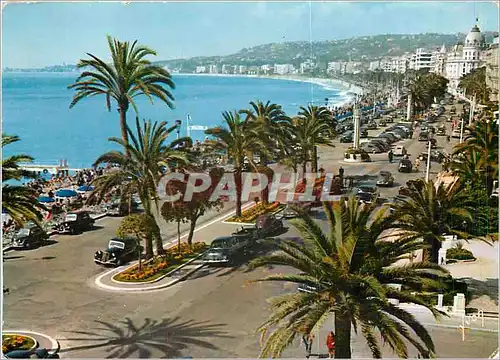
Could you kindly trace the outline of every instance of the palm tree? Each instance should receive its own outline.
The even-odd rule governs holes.
[[[465,90],[467,94],[475,94],[479,102],[485,103],[489,101],[490,90],[486,84],[486,67],[480,67],[482,68],[475,69],[461,78],[459,83],[459,87]]]
[[[127,195],[137,192],[144,208],[145,215],[149,218],[152,228],[152,234],[155,241],[157,253],[161,255],[164,251],[159,227],[152,209],[155,204],[157,214],[159,209],[159,200],[157,194],[158,185],[161,177],[165,174],[165,169],[170,170],[176,167],[188,164],[189,160],[184,152],[174,150],[175,146],[190,139],[181,138],[167,145],[166,141],[170,134],[175,131],[176,125],[166,129],[166,122],[159,122],[144,121],[142,127],[137,117],[136,122],[136,136],[127,125],[126,131],[132,143],[126,143],[123,139],[112,137],[110,141],[123,147],[124,151],[111,151],[98,157],[93,166],[98,166],[105,163],[119,165],[118,170],[104,174],[94,180],[95,189],[89,200],[93,202],[99,202],[111,191],[117,187],[121,189],[121,193]],[[151,238],[148,236],[146,246],[146,256],[151,257],[153,253]]]
[[[271,171],[267,166],[268,160],[266,154],[272,152],[275,158],[279,148],[285,139],[286,130],[290,125],[290,120],[283,111],[280,105],[267,101],[265,104],[259,100],[255,102],[251,100],[250,105],[250,109],[246,109],[240,110],[240,113],[246,115],[246,121],[253,123],[260,134],[262,141],[266,146],[267,151],[261,151],[259,154],[261,167],[259,172],[268,173]],[[261,193],[262,201],[267,203],[269,195],[268,186]]]
[[[394,211],[391,217],[395,227],[399,229],[401,238],[422,238],[430,249],[430,258],[426,249],[424,258],[428,257],[431,262],[437,263],[440,244],[444,239],[445,234],[453,235],[454,234],[463,238],[468,238],[467,234],[460,230],[464,221],[469,222],[473,219],[470,211],[473,204],[467,193],[461,187],[459,183],[447,185],[419,180],[415,182],[409,182],[401,201],[391,205]]]
[[[310,105],[306,108],[301,106],[298,116],[301,117],[308,127],[311,144],[312,154],[311,153],[312,161],[311,165],[313,173],[318,171],[318,166],[317,145],[324,145],[333,146],[330,142],[334,135],[334,131],[332,125],[332,115],[326,107],[313,105]]]
[[[259,329],[265,339],[269,330],[273,329],[261,350],[261,357],[278,357],[297,335],[317,332],[333,313],[335,325],[336,358],[351,358],[351,327],[360,328],[375,358],[381,358],[380,346],[375,335],[375,330],[379,330],[382,340],[390,346],[399,357],[408,357],[406,338],[425,358],[435,353],[433,342],[427,331],[410,313],[390,303],[387,299],[392,298],[425,306],[436,316],[440,315],[423,296],[412,292],[420,292],[424,286],[431,292],[439,287],[437,279],[432,278],[446,275],[446,271],[437,265],[424,262],[415,262],[402,265],[396,263],[413,251],[422,247],[422,242],[414,239],[389,240],[382,235],[389,224],[383,214],[384,210],[377,210],[375,205],[360,205],[352,195],[347,202],[324,204],[331,230],[325,233],[317,223],[307,215],[303,214],[291,222],[299,232],[304,244],[289,240],[281,240],[275,244],[281,252],[259,258],[251,262],[251,268],[273,265],[290,267],[296,271],[290,274],[276,274],[256,281],[270,281],[291,282],[307,287],[312,291],[291,293],[272,298],[270,302],[273,311],[269,318]],[[388,284],[402,284],[401,292]],[[415,339],[408,329],[413,331],[421,341]]]
[[[219,145],[227,151],[228,158],[232,160],[234,166],[234,170],[236,190],[236,216],[240,218],[241,214],[242,198],[241,200],[242,190],[242,175],[245,158],[255,167],[253,160],[253,156],[257,151],[261,152],[265,152],[265,147],[255,124],[249,121],[242,119],[238,111],[230,112],[226,111],[222,113],[225,127],[220,126],[206,130],[206,134],[211,135],[220,140]]]
[[[106,98],[106,105],[109,112],[111,108],[111,99],[115,100],[118,107],[122,137],[125,145],[128,144],[126,113],[131,105],[138,115],[138,109],[134,99],[140,95],[145,95],[153,104],[153,97],[158,98],[170,108],[173,108],[173,96],[169,89],[175,89],[170,73],[161,66],[153,65],[146,57],[150,55],[156,55],[155,51],[147,47],[140,45],[135,40],[132,44],[114,39],[108,35],[107,39],[112,61],[111,65],[91,53],[87,53],[90,59],[81,59],[76,67],[84,70],[72,85],[68,86],[69,90],[75,88],[76,92],[70,105],[70,109],[82,99],[103,94]]]
[[[17,224],[22,225],[26,221],[33,221],[39,225],[43,218],[41,210],[47,210],[45,206],[38,202],[37,198],[37,194],[35,190],[28,187],[9,184],[5,183],[10,180],[20,181],[24,177],[33,177],[30,173],[21,169],[18,163],[25,162],[33,162],[33,157],[23,154],[19,154],[3,158],[2,161],[2,207],[6,212]],[[8,145],[20,141],[20,137],[2,134],[2,151]]]

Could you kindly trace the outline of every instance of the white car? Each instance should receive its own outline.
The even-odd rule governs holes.
[[[451,135],[452,138],[460,138],[460,133],[462,132],[458,129],[457,129],[453,130],[453,131]]]
[[[402,145],[398,145],[393,152],[394,156],[403,156],[407,153],[406,148]]]

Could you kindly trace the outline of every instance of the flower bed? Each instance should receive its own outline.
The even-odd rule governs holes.
[[[164,256],[160,256],[142,264],[142,268],[140,272],[139,270],[138,264],[114,276],[113,279],[117,281],[126,282],[147,282],[155,280],[164,275],[197,256],[205,250],[207,245],[202,242],[192,243],[192,247],[185,243],[181,243],[180,252],[177,245],[166,250],[166,254]]]
[[[278,211],[284,207],[279,202],[267,203],[260,202],[256,205],[242,212],[242,216],[238,217],[234,216],[226,220],[227,222],[250,223],[254,223],[259,216],[268,213],[273,213]]]
[[[474,257],[472,252],[466,249],[462,248],[455,247],[453,248],[447,249],[446,254],[447,261],[448,260],[475,260],[475,257]]]
[[[37,345],[35,340],[32,338],[27,336],[15,334],[2,334],[2,350],[3,354],[7,353],[14,350],[31,350]]]

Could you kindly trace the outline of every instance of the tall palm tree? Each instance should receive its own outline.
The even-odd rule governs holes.
[[[426,249],[424,256],[429,258],[431,262],[437,263],[440,244],[444,239],[444,234],[457,235],[465,239],[468,235],[461,230],[463,221],[470,222],[472,218],[470,211],[473,205],[468,195],[458,183],[446,185],[442,183],[437,186],[433,181],[427,182],[420,180],[415,182],[409,182],[402,200],[392,205],[394,211],[391,217],[395,228],[401,229],[399,233],[402,238],[422,238],[430,249],[430,257]]]
[[[138,109],[134,98],[144,94],[153,104],[153,97],[158,98],[172,109],[174,97],[169,90],[176,88],[169,72],[162,67],[152,64],[146,57],[152,55],[157,55],[155,51],[147,47],[140,45],[135,40],[132,44],[114,39],[108,35],[107,39],[112,63],[110,64],[90,53],[86,53],[91,59],[81,59],[77,65],[78,68],[84,70],[72,85],[68,86],[69,90],[75,88],[76,92],[70,105],[70,109],[83,99],[98,95],[104,95],[106,99],[106,105],[109,112],[111,108],[111,99],[115,99],[120,117],[120,127],[124,143],[128,145],[127,126],[127,111],[131,105],[138,115]]]
[[[17,224],[22,225],[26,221],[33,221],[39,225],[43,217],[41,211],[47,208],[37,201],[37,194],[35,190],[28,187],[9,184],[5,183],[10,180],[18,181],[25,177],[32,177],[30,173],[21,169],[19,163],[24,162],[28,163],[34,161],[31,156],[24,154],[18,154],[2,158],[2,207],[6,212]],[[2,134],[2,151],[8,145],[20,141],[19,136]]]
[[[249,109],[240,110],[240,113],[246,115],[246,121],[253,123],[258,131],[263,143],[266,147],[266,151],[260,151],[259,154],[261,167],[259,172],[270,173],[270,169],[266,170],[268,159],[266,155],[271,152],[275,159],[281,145],[285,140],[286,130],[290,125],[290,120],[285,114],[280,105],[267,101],[265,104],[259,100],[255,102],[251,100]],[[268,202],[269,192],[267,187],[262,190],[261,195],[263,202]]]
[[[238,111],[229,112],[225,110],[222,114],[224,122],[223,126],[209,129],[205,131],[207,135],[211,135],[219,140],[219,145],[227,151],[228,158],[232,161],[234,168],[236,191],[236,216],[241,217],[241,211],[242,201],[241,197],[242,193],[242,175],[245,158],[247,158],[250,164],[256,167],[253,161],[253,155],[257,152],[263,152],[267,155],[262,139],[258,130],[254,123],[241,118]]]
[[[117,187],[121,189],[122,194],[129,194],[137,192],[144,208],[144,213],[148,217],[153,228],[152,232],[158,254],[162,254],[164,250],[159,228],[153,211],[155,206],[157,214],[159,209],[159,199],[157,193],[158,185],[161,178],[165,173],[165,169],[170,170],[176,167],[188,164],[189,160],[185,153],[173,149],[179,144],[188,140],[183,138],[166,145],[167,138],[175,131],[176,126],[166,128],[166,122],[159,122],[144,121],[142,127],[137,117],[136,122],[136,135],[127,125],[126,129],[131,142],[127,143],[122,139],[113,137],[108,140],[123,147],[124,152],[118,151],[110,151],[98,157],[93,166],[98,166],[105,163],[118,165],[118,169],[98,177],[94,181],[95,189],[89,200],[93,202],[99,202],[111,191]],[[146,254],[149,258],[153,253],[153,244],[148,236],[146,247]]]
[[[485,103],[489,101],[490,90],[486,84],[486,67],[480,67],[482,68],[475,69],[461,78],[459,83],[459,87],[466,90],[466,94],[475,95],[477,100],[482,103]]]
[[[251,261],[251,268],[273,265],[291,267],[294,273],[272,275],[256,281],[271,281],[290,282],[309,287],[312,291],[285,294],[271,299],[272,315],[259,329],[265,339],[268,331],[272,329],[272,334],[268,336],[261,350],[261,357],[278,357],[299,333],[313,333],[319,330],[328,318],[333,314],[335,324],[336,358],[351,358],[351,327],[360,328],[375,358],[381,358],[380,346],[375,335],[375,330],[379,330],[382,340],[392,348],[399,357],[408,357],[408,352],[405,339],[411,343],[423,357],[428,357],[435,352],[433,341],[427,331],[410,313],[390,303],[387,299],[392,298],[425,306],[436,316],[440,315],[424,297],[413,292],[420,292],[423,286],[432,291],[439,288],[438,281],[432,278],[446,275],[446,271],[435,264],[416,262],[401,265],[396,263],[409,253],[422,247],[422,242],[412,239],[391,241],[382,234],[389,224],[384,217],[383,210],[377,210],[375,205],[360,205],[352,195],[347,202],[323,204],[331,229],[325,233],[313,219],[306,215],[292,221],[293,226],[299,231],[304,244],[289,240],[280,240],[276,245],[280,251]],[[388,284],[399,284],[403,286],[400,292]],[[413,330],[420,341],[414,338],[409,329]]]
[[[298,115],[307,126],[309,133],[311,144],[312,153],[311,154],[312,161],[311,162],[312,172],[318,172],[318,166],[317,145],[324,145],[333,146],[330,142],[334,135],[334,132],[332,124],[332,115],[326,107],[313,105],[310,105],[306,108],[301,106]]]

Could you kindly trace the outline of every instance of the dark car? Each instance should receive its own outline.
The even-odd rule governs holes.
[[[423,131],[419,134],[418,141],[428,141],[429,139],[429,133],[425,131]]]
[[[386,126],[387,124],[387,123],[384,119],[380,119],[382,120],[379,120],[378,125],[381,126]]]
[[[380,192],[376,185],[372,185],[364,184],[366,185],[361,185],[356,188],[356,196],[359,200],[367,202],[371,202],[374,198],[378,198],[380,194]]]
[[[411,173],[412,171],[413,164],[412,164],[411,160],[407,159],[402,159],[399,164],[398,169],[399,172],[402,172]]]
[[[63,222],[56,225],[56,230],[60,233],[64,233],[77,234],[87,230],[91,230],[93,228],[95,220],[91,218],[89,211],[76,211],[67,213]]]
[[[370,130],[376,130],[378,127],[376,122],[374,121],[369,121],[366,126],[367,129]]]
[[[9,352],[4,355],[6,359],[60,359],[59,355],[56,353],[49,353],[48,349],[42,348],[31,350],[14,350]]]
[[[382,133],[377,136],[377,138],[386,138],[391,144],[399,140],[394,134],[388,133]]]
[[[368,129],[365,127],[361,127],[360,130],[360,138],[367,138],[368,136]]]
[[[111,203],[106,206],[106,211],[109,216],[124,216],[129,214],[129,209],[131,213],[137,211],[139,204],[133,198],[130,202],[130,204],[127,202],[116,201]]]
[[[369,143],[375,144],[376,145],[382,148],[383,151],[387,151],[391,148],[390,144],[388,140],[384,138],[374,138],[376,139],[371,139]]]
[[[443,126],[442,126],[437,129],[436,135],[441,136],[445,136],[446,134],[446,128]]]
[[[256,223],[256,227],[259,232],[259,237],[262,238],[279,233],[284,229],[284,227],[282,219],[278,219],[275,215],[269,214],[264,214],[266,215],[261,215],[257,218]]]
[[[94,262],[101,265],[120,266],[125,263],[133,259],[137,259],[144,249],[140,246],[136,238],[114,238],[109,241],[107,249],[96,251],[94,255]]]
[[[446,154],[441,151],[439,151],[433,150],[435,151],[431,151],[431,161],[434,162],[440,163],[446,158]],[[428,154],[427,152],[423,152],[421,153],[420,153],[418,158],[422,161],[427,161]]]
[[[210,265],[232,265],[242,258],[253,245],[252,237],[247,235],[230,235],[232,236],[219,237],[213,240],[210,247],[202,258],[202,263]]]
[[[396,195],[393,199],[391,203],[389,205],[389,210],[392,214],[394,211],[394,204],[400,204],[404,202],[407,198],[406,196],[402,195]]]
[[[285,219],[297,217],[299,214],[299,212],[303,212],[308,213],[310,212],[312,207],[310,202],[302,202],[296,201],[298,202],[294,202],[287,204],[287,205],[283,211],[283,216]]]
[[[394,182],[394,178],[390,172],[386,171],[381,171],[379,175],[379,177],[377,181],[377,186],[384,186],[389,187],[393,186]]]
[[[452,106],[450,110],[450,114],[455,114],[456,112],[456,107],[454,106]]]
[[[33,223],[29,223],[23,228],[18,231],[14,236],[12,243],[12,247],[15,249],[32,249],[43,245],[50,236],[41,228],[37,225]]]
[[[353,141],[353,137],[354,135],[352,131],[349,131],[345,133],[340,137],[340,141],[341,143],[345,143],[352,142]]]

